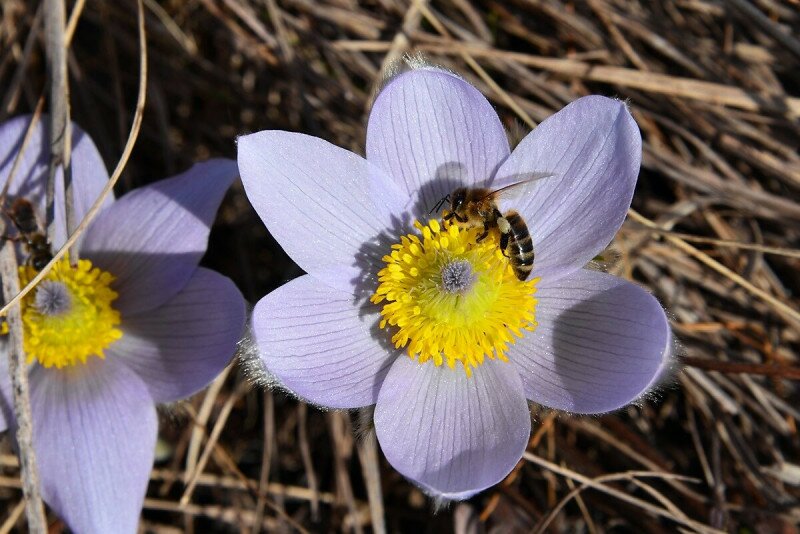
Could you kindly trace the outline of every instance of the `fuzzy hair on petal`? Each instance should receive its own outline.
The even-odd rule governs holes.
[[[375,405],[357,409],[356,412],[356,418],[354,426],[354,432],[356,439],[362,442],[371,439],[376,438],[374,422]]]
[[[377,97],[384,88],[400,75],[413,70],[433,70],[447,73],[462,80],[463,79],[459,74],[440,65],[435,64],[428,59],[423,52],[419,51],[413,53],[407,53],[400,57],[386,64],[380,77],[380,81],[376,86],[370,100],[370,108]]]
[[[253,338],[252,327],[248,324],[247,330],[239,342],[235,358],[237,359],[245,377],[254,386],[260,388],[280,391],[298,401],[303,402],[319,410],[324,412],[337,410],[316,403],[299,395],[288,387],[273,373],[269,371],[260,355],[259,349]]]
[[[253,337],[252,327],[249,322],[242,338],[238,343],[235,357],[239,362],[242,371],[247,380],[257,387],[271,389],[277,388],[287,390],[281,383],[279,379],[267,369],[262,359],[257,345]]]

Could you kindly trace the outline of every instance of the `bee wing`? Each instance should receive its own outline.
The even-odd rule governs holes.
[[[503,180],[504,184],[501,183],[500,187],[495,188],[487,197],[491,196],[496,200],[510,200],[524,197],[530,194],[533,190],[537,182],[543,179],[555,176],[555,173],[543,172],[532,172],[523,175],[523,179],[519,180],[520,174],[509,178],[515,180],[510,182]]]

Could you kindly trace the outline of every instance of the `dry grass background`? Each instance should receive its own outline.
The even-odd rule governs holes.
[[[162,411],[160,460],[152,475],[141,528],[150,532],[263,531],[518,532],[797,532],[800,523],[799,338],[800,135],[800,4],[795,0],[601,0],[571,1],[371,0],[144,0],[150,69],[141,134],[118,187],[118,193],[172,174],[209,155],[235,157],[235,135],[267,128],[307,132],[363,154],[366,113],[383,68],[405,53],[424,52],[429,60],[460,72],[488,96],[508,128],[518,136],[573,99],[593,92],[627,99],[645,138],[643,165],[631,215],[612,246],[617,258],[609,270],[648,286],[670,312],[683,363],[645,403],[613,414],[590,419],[537,410],[528,453],[504,482],[466,502],[433,513],[431,504],[382,459],[373,442],[353,439],[356,414],[317,411],[280,394],[254,390],[236,366],[190,402]],[[140,74],[135,1],[88,0],[82,9],[68,58],[73,119],[92,135],[110,169],[116,166],[131,127]],[[237,184],[223,204],[204,263],[233,278],[251,302],[301,273],[265,231]],[[31,111],[47,86],[39,1],[5,0],[0,4],[0,119]],[[26,530],[17,464],[6,442],[0,461],[0,531]],[[51,516],[51,532],[64,531],[64,525]]]

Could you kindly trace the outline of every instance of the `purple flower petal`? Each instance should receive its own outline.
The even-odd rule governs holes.
[[[43,498],[73,531],[83,533],[136,532],[153,461],[157,430],[156,412],[146,387],[139,377],[120,362],[91,358],[86,365],[67,370],[37,368],[31,375],[31,399],[34,428],[34,444],[39,470]]]
[[[367,134],[367,159],[385,170],[407,193],[417,204],[413,211],[415,217],[426,216],[438,201],[457,187],[488,183],[498,166],[510,153],[505,131],[493,107],[477,89],[457,76],[439,69],[422,68],[399,75],[388,83],[378,95],[370,113]]]
[[[41,226],[45,225],[45,186],[47,178],[50,153],[47,124],[48,120],[47,116],[42,116],[36,126],[9,187],[9,196],[13,198],[21,195],[36,205]],[[71,161],[74,190],[74,204],[76,219],[79,222],[99,195],[109,177],[103,161],[91,138],[73,123],[72,128],[72,157]],[[20,116],[5,122],[0,127],[0,184],[5,184],[22,144],[31,116]],[[56,183],[55,217],[56,225],[56,238],[53,244],[56,249],[63,244],[67,236],[64,207],[63,172],[58,169]],[[104,206],[109,206],[113,201],[113,194],[106,198]]]
[[[403,225],[396,217],[403,213],[407,199],[399,189],[382,171],[359,156],[319,139],[305,135],[280,131],[264,131],[238,138],[238,161],[246,194],[268,229],[295,262],[308,273],[343,291],[352,291],[365,271],[374,271],[388,247],[368,247],[379,239],[381,231]],[[394,229],[392,238],[399,233]]]
[[[537,260],[531,277],[554,278],[564,276],[583,266],[607,246],[621,225],[629,208],[640,166],[641,154],[641,138],[638,128],[623,102],[600,96],[588,96],[577,100],[543,122],[519,144],[497,173],[498,179],[510,176],[524,177],[534,172],[555,173],[552,177],[541,180],[535,185],[527,203],[517,201],[512,205],[526,218],[533,240]]]
[[[538,327],[509,349],[508,356],[520,373],[528,399],[553,408],[580,413],[603,413],[625,406],[645,393],[660,376],[668,361],[671,336],[665,312],[655,298],[640,287],[608,274],[582,269],[553,283],[543,278],[537,292],[538,302],[536,312]]]
[[[516,368],[511,363],[488,359],[468,377],[462,368],[435,367],[431,362],[421,365],[416,361],[402,356],[392,366],[381,388],[374,416],[376,433],[383,452],[395,469],[430,492],[449,499],[464,499],[500,481],[510,472],[525,450],[530,432],[530,415]]]
[[[377,329],[378,309],[368,302],[359,307],[354,302],[351,294],[333,289],[311,276],[302,276],[280,287],[258,302],[253,313],[253,332],[263,361],[268,371],[276,376],[290,391],[314,403],[335,408],[356,408],[375,404],[379,388],[392,362],[400,353],[389,344],[389,336]]]
[[[81,247],[81,253],[102,269],[110,272],[117,277],[114,286],[120,295],[114,306],[125,316],[153,309],[170,299],[185,286],[206,250],[209,231],[217,210],[227,190],[238,174],[235,162],[223,159],[216,159],[195,165],[183,174],[137,189],[123,196],[108,210],[101,214],[88,229]]]
[[[156,310],[126,318],[122,326],[124,335],[107,350],[109,359],[118,358],[137,373],[146,384],[155,402],[172,402],[190,396],[203,388],[217,376],[233,357],[245,324],[245,308],[244,301],[239,291],[230,279],[208,269],[198,268],[190,280],[178,294]]]

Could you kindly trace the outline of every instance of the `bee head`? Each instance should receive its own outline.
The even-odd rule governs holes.
[[[36,256],[31,260],[31,264],[36,271],[41,271],[49,262],[52,258],[48,256]]]
[[[451,212],[459,212],[467,198],[467,189],[462,187],[461,187],[454,190],[450,196]]]

